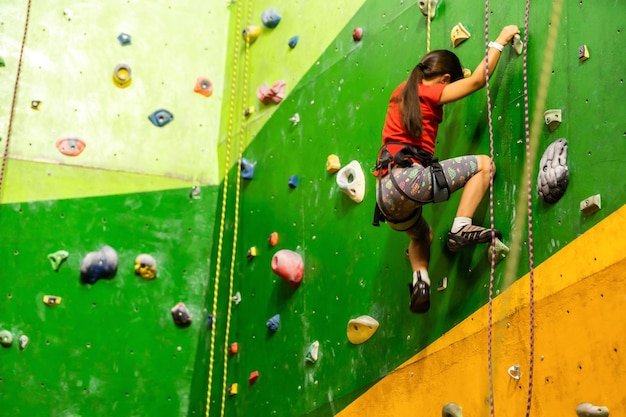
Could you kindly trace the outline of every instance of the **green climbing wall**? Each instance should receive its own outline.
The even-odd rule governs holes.
[[[27,347],[0,348],[0,395],[6,415],[96,416],[109,414],[146,416],[204,415],[208,393],[211,416],[226,415],[330,416],[487,302],[489,273],[486,246],[456,254],[447,253],[443,239],[453,217],[458,197],[423,212],[436,231],[430,273],[435,281],[447,276],[448,289],[433,293],[431,311],[422,317],[410,314],[407,307],[410,267],[404,255],[407,239],[385,227],[371,227],[374,183],[369,171],[374,164],[389,94],[407,75],[426,50],[426,22],[414,2],[342,1],[323,7],[315,2],[276,0],[208,5],[198,1],[177,5],[167,2],[70,2],[33,5],[14,113],[8,163],[2,187],[0,214],[0,327],[30,338]],[[565,4],[561,18],[545,107],[563,109],[563,122],[552,134],[541,123],[539,153],[559,137],[568,139],[571,182],[563,198],[552,206],[539,201],[533,189],[535,264],[539,264],[625,203],[625,188],[619,180],[626,128],[623,121],[623,57],[614,52],[624,48],[623,4],[598,5],[581,1]],[[491,92],[497,174],[494,192],[495,222],[509,244],[518,194],[525,191],[521,176],[525,158],[523,59],[507,49],[493,80]],[[437,153],[441,158],[468,153],[490,153],[485,91],[446,107]],[[443,0],[432,23],[431,49],[450,48],[449,30],[460,21],[473,35],[455,50],[465,66],[473,69],[484,53],[484,2],[472,0],[460,5]],[[0,26],[5,67],[0,68],[0,93],[12,98],[27,7],[23,2],[11,1]],[[549,4],[533,4],[528,35],[528,98],[534,111],[549,27],[556,25]],[[326,157],[336,153],[344,164],[357,159],[367,176],[365,201],[357,205],[338,189],[334,176],[325,171]],[[121,261],[116,277],[88,286],[79,282],[78,270],[82,257],[106,244],[116,247]],[[270,271],[272,255],[281,248],[297,251],[305,259],[304,283],[296,290]],[[235,163],[240,148],[230,143],[249,143],[242,155],[256,164],[254,179],[242,183],[235,213],[237,170],[230,169],[223,223],[221,171]],[[275,30],[264,29],[247,56],[239,34],[246,23],[260,25],[261,11],[274,6],[284,18]],[[345,336],[348,319],[366,314],[378,319],[381,328],[367,344],[352,346]],[[510,2],[490,7],[490,40],[504,24],[524,24],[524,2]],[[254,96],[259,84],[287,81],[287,97],[280,105],[263,105]],[[151,253],[160,265],[157,280],[143,281],[131,269],[138,253]],[[88,145],[76,159],[59,154],[54,143],[62,136],[80,136]],[[113,67],[124,60],[133,68],[133,85],[118,90],[110,80]],[[187,304],[195,321],[189,329],[176,328],[168,310],[181,300]],[[161,129],[151,125],[146,116],[161,106],[174,112],[175,120]],[[12,112],[10,99],[0,102],[0,144],[4,148]],[[602,194],[602,211],[590,216],[581,215],[578,202],[594,194]],[[208,99],[192,92],[199,75],[212,79],[215,93]],[[46,257],[60,248],[71,254],[55,273]],[[320,358],[314,365],[304,360],[312,342],[320,342]],[[282,321],[276,334],[267,333],[266,320],[279,313]],[[496,293],[503,290],[504,261],[495,268]],[[132,46],[121,46],[115,37],[124,30],[133,36]],[[44,294],[63,297],[60,305],[49,307],[41,302]],[[590,60],[578,62],[578,46],[588,45]],[[205,323],[216,306],[214,338]],[[523,255],[515,277],[526,274],[528,255]],[[200,199],[190,198],[191,185],[203,185]],[[277,247],[269,247],[267,239],[272,231],[280,234]],[[351,30],[363,27],[363,41],[354,43]],[[476,221],[488,223],[487,204],[478,212]],[[225,347],[237,341],[240,353],[230,357]],[[239,394],[229,398],[225,388],[237,382]],[[260,254],[250,261],[245,254],[254,245]],[[300,35],[297,47],[289,50],[287,39]],[[230,293],[239,291],[242,301],[231,305]],[[254,115],[242,120],[243,108],[254,107]],[[247,382],[253,370],[260,373],[254,386]],[[291,175],[299,176],[295,190],[287,185]],[[30,109],[31,100],[42,100],[40,110]],[[301,121],[296,126],[288,120],[297,112]]]

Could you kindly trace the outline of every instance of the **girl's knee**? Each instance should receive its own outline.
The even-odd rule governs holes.
[[[477,156],[479,171],[483,171],[487,173],[490,173],[490,168],[495,176],[496,169],[496,166],[488,155],[479,155]]]

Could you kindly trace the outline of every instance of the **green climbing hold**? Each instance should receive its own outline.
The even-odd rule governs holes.
[[[0,58],[0,67],[5,67],[6,65],[4,60],[1,56]]]
[[[63,250],[59,250],[59,251],[52,253],[48,255],[48,259],[50,260],[52,267],[55,271],[59,270],[61,264],[68,258],[69,254],[67,251]]]

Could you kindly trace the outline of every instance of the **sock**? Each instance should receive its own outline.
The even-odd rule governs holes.
[[[414,271],[413,276],[413,285],[416,285],[418,281],[418,272],[420,276],[422,281],[429,285],[430,285],[430,281],[427,270],[421,269],[422,270],[416,271]]]
[[[453,224],[451,229],[452,233],[456,233],[464,227],[464,226],[473,224],[472,223],[472,219],[468,217],[455,217]]]

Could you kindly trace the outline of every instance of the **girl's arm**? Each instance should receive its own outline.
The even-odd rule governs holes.
[[[486,57],[476,68],[470,77],[461,79],[449,84],[444,88],[440,98],[439,103],[441,105],[461,99],[484,87],[486,83]],[[521,33],[516,25],[511,25],[503,28],[500,34],[497,38],[495,42],[505,47],[511,41],[515,34]],[[501,54],[499,50],[494,47],[489,47],[488,54],[489,71],[492,75],[495,70]]]

